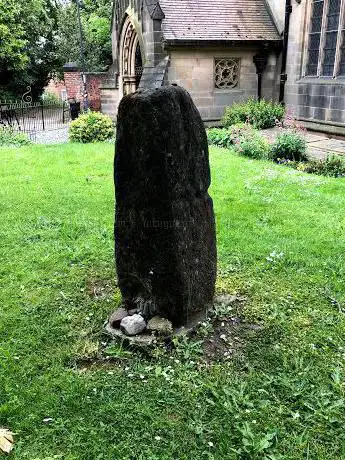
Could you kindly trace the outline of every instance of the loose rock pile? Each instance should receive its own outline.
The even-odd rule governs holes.
[[[112,314],[106,327],[107,331],[113,336],[127,340],[132,343],[147,344],[153,343],[157,337],[166,338],[172,335],[173,331],[172,322],[157,315],[150,318],[144,316],[144,313],[134,309],[128,310],[122,306]]]

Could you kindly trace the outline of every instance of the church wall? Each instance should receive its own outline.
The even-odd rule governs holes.
[[[236,102],[248,99],[250,97],[257,97],[257,80],[256,69],[252,59],[259,50],[221,48],[217,49],[187,49],[170,49],[170,64],[168,72],[168,83],[175,83],[183,87],[189,91],[202,116],[205,121],[215,121],[221,119],[224,113],[225,108]],[[238,86],[232,89],[216,89],[215,82],[214,59],[223,57],[231,57],[240,59],[240,78]],[[277,83],[276,58],[274,54],[270,56],[268,67],[263,80],[263,96],[269,99],[275,98],[277,93]]]
[[[286,85],[285,96],[285,101],[290,112],[305,124],[309,128],[317,130],[340,134],[345,134],[345,83],[344,79],[337,79],[304,77],[304,64],[307,33],[306,29],[309,21],[308,0],[303,0],[300,4],[293,2],[293,11],[291,15],[288,56],[287,63],[287,73],[288,77]]]

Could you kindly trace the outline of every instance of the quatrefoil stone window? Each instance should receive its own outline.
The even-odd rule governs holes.
[[[229,89],[237,87],[239,83],[240,71],[240,59],[232,58],[224,58],[220,59],[215,59],[215,87],[219,89]]]

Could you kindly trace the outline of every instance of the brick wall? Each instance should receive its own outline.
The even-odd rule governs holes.
[[[106,73],[88,73],[86,76],[86,80],[87,88],[89,103],[90,108],[95,111],[101,111],[101,92],[100,87],[107,77],[109,75]]]
[[[97,111],[101,111],[101,92],[100,87],[103,81],[107,78],[108,74],[106,73],[86,73],[86,87],[88,95],[89,106],[92,110]],[[74,99],[82,105],[83,101],[83,85],[82,74],[78,69],[73,71],[66,71],[64,74],[64,79],[67,92],[67,99]]]
[[[66,87],[67,93],[67,98],[70,99],[75,99],[79,102],[83,100],[82,91],[83,88],[81,75],[80,71],[72,71],[68,72],[64,72],[64,79]]]

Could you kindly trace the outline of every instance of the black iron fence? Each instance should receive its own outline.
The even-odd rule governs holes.
[[[59,129],[63,128],[70,120],[70,110],[67,102],[46,102],[42,101],[36,102],[0,102],[0,126],[9,126],[14,130],[26,133],[32,137],[38,132]]]

